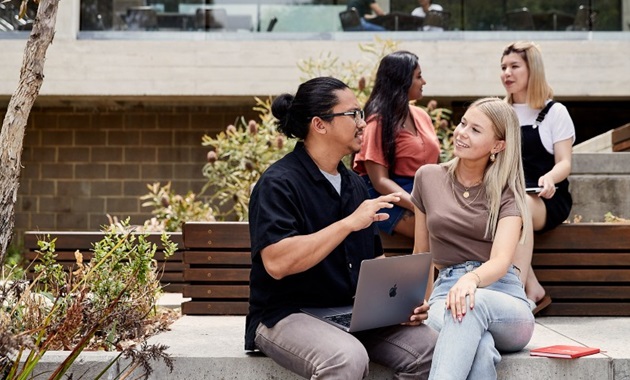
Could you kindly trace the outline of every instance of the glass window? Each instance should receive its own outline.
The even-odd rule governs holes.
[[[21,0],[10,0],[6,2],[0,1],[0,32],[7,32],[28,31],[32,29],[32,24],[35,18],[37,10],[37,4],[33,1],[28,1],[26,13],[23,18],[19,18],[19,11],[21,3]]]
[[[182,31],[260,33],[279,32],[339,32],[350,29],[342,27],[340,12],[344,12],[349,4],[360,0],[81,0],[81,31],[113,30],[118,31]],[[427,30],[450,30],[483,31],[500,30],[572,31],[577,30],[612,31],[622,30],[622,0],[434,0],[434,7],[442,8],[442,12],[431,11],[421,18],[411,16],[412,12],[427,0],[388,0],[379,2],[389,14],[370,20],[361,20],[379,25],[383,30],[397,31],[425,30],[436,21],[440,27]],[[365,29],[360,24],[356,29]]]
[[[622,30],[622,0],[503,0],[499,1],[477,0],[435,0],[434,3],[440,4],[444,9],[450,11],[451,19],[451,28],[458,30],[526,30],[549,31],[586,30],[605,31],[617,31]],[[391,9],[410,13],[420,0],[412,2],[407,0],[391,0]],[[587,12],[590,6],[591,12]]]
[[[204,1],[194,0],[81,0],[81,30],[87,31],[110,30],[128,31],[133,30],[233,32],[269,32],[274,31],[297,32],[331,32],[341,30],[339,13],[346,8],[346,1],[330,0],[311,1],[281,0],[208,0]]]

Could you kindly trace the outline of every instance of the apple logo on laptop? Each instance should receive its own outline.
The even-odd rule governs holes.
[[[391,297],[395,297],[397,294],[397,284],[396,284],[391,288],[390,288],[389,292],[389,296]]]

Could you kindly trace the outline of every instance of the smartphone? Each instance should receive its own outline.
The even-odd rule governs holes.
[[[543,187],[527,187],[526,189],[526,193],[540,193],[543,189]]]
[[[540,193],[543,189],[543,187],[527,187],[526,189],[526,193],[531,193],[535,194]],[[556,189],[558,189],[557,185],[555,188]]]

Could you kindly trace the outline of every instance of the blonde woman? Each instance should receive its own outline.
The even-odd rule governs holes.
[[[500,352],[515,352],[525,347],[533,334],[534,320],[517,271],[512,264],[517,245],[524,241],[523,228],[528,229],[531,222],[526,204],[521,155],[520,131],[517,117],[510,105],[498,98],[486,98],[473,102],[454,131],[454,160],[438,165],[425,165],[416,172],[412,196],[416,218],[414,252],[430,251],[439,274],[429,299],[430,309],[427,324],[440,332],[434,353],[430,375],[431,379],[496,379],[496,364],[501,360]]]
[[[515,109],[521,127],[523,164],[526,187],[539,189],[527,195],[526,200],[532,219],[533,230],[527,230],[526,242],[517,252],[514,264],[521,269],[521,279],[525,285],[525,290],[535,315],[552,301],[537,279],[531,267],[531,261],[533,249],[533,231],[542,233],[556,227],[568,218],[572,205],[572,200],[567,179],[571,170],[572,146],[575,140],[575,127],[565,106],[553,100],[553,91],[546,80],[541,50],[537,45],[531,42],[517,42],[509,45],[503,51],[501,61],[501,80],[507,92],[505,100]]]

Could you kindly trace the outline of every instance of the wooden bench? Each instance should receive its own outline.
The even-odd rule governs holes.
[[[192,300],[182,304],[182,313],[192,315],[246,315],[248,310],[249,284],[249,274],[251,266],[250,241],[248,223],[244,222],[186,222],[182,229],[182,234],[184,247],[183,260],[188,267],[184,272],[184,281],[188,284],[183,287],[183,296]]]
[[[104,232],[46,231],[28,231],[24,233],[25,259],[32,264],[39,262],[38,246],[36,242],[50,235],[50,239],[56,238],[55,251],[57,261],[70,271],[76,269],[75,251],[79,250],[83,255],[84,261],[91,259],[93,255],[92,251],[93,245],[104,237]],[[157,244],[158,248],[154,257],[158,264],[158,270],[163,271],[160,281],[166,292],[182,292],[184,283],[183,273],[186,266],[183,262],[183,256],[182,252],[183,244],[181,233],[170,233],[170,240],[178,244],[178,250],[166,260],[161,247],[161,233],[148,233],[148,241]],[[30,272],[35,265],[29,265]]]
[[[630,152],[630,123],[629,123],[617,128],[612,131],[611,140],[613,148],[612,147],[613,152]]]
[[[564,224],[549,232],[536,236],[533,262],[533,266],[540,281],[554,301],[542,314],[557,316],[630,316],[630,224],[600,223],[579,223],[575,224]],[[184,273],[184,280],[189,283],[184,287],[183,295],[192,299],[182,305],[182,313],[194,315],[245,315],[248,309],[250,254],[249,230],[247,222],[193,222],[184,224],[183,231],[184,251],[184,263],[190,266]],[[386,255],[407,254],[411,252],[413,241],[408,238],[383,235],[382,241]]]
[[[539,280],[553,300],[552,304],[542,312],[542,315],[555,316],[630,316],[630,224],[612,223],[576,223],[574,224],[564,224],[549,232],[535,236],[535,245],[532,265]]]

